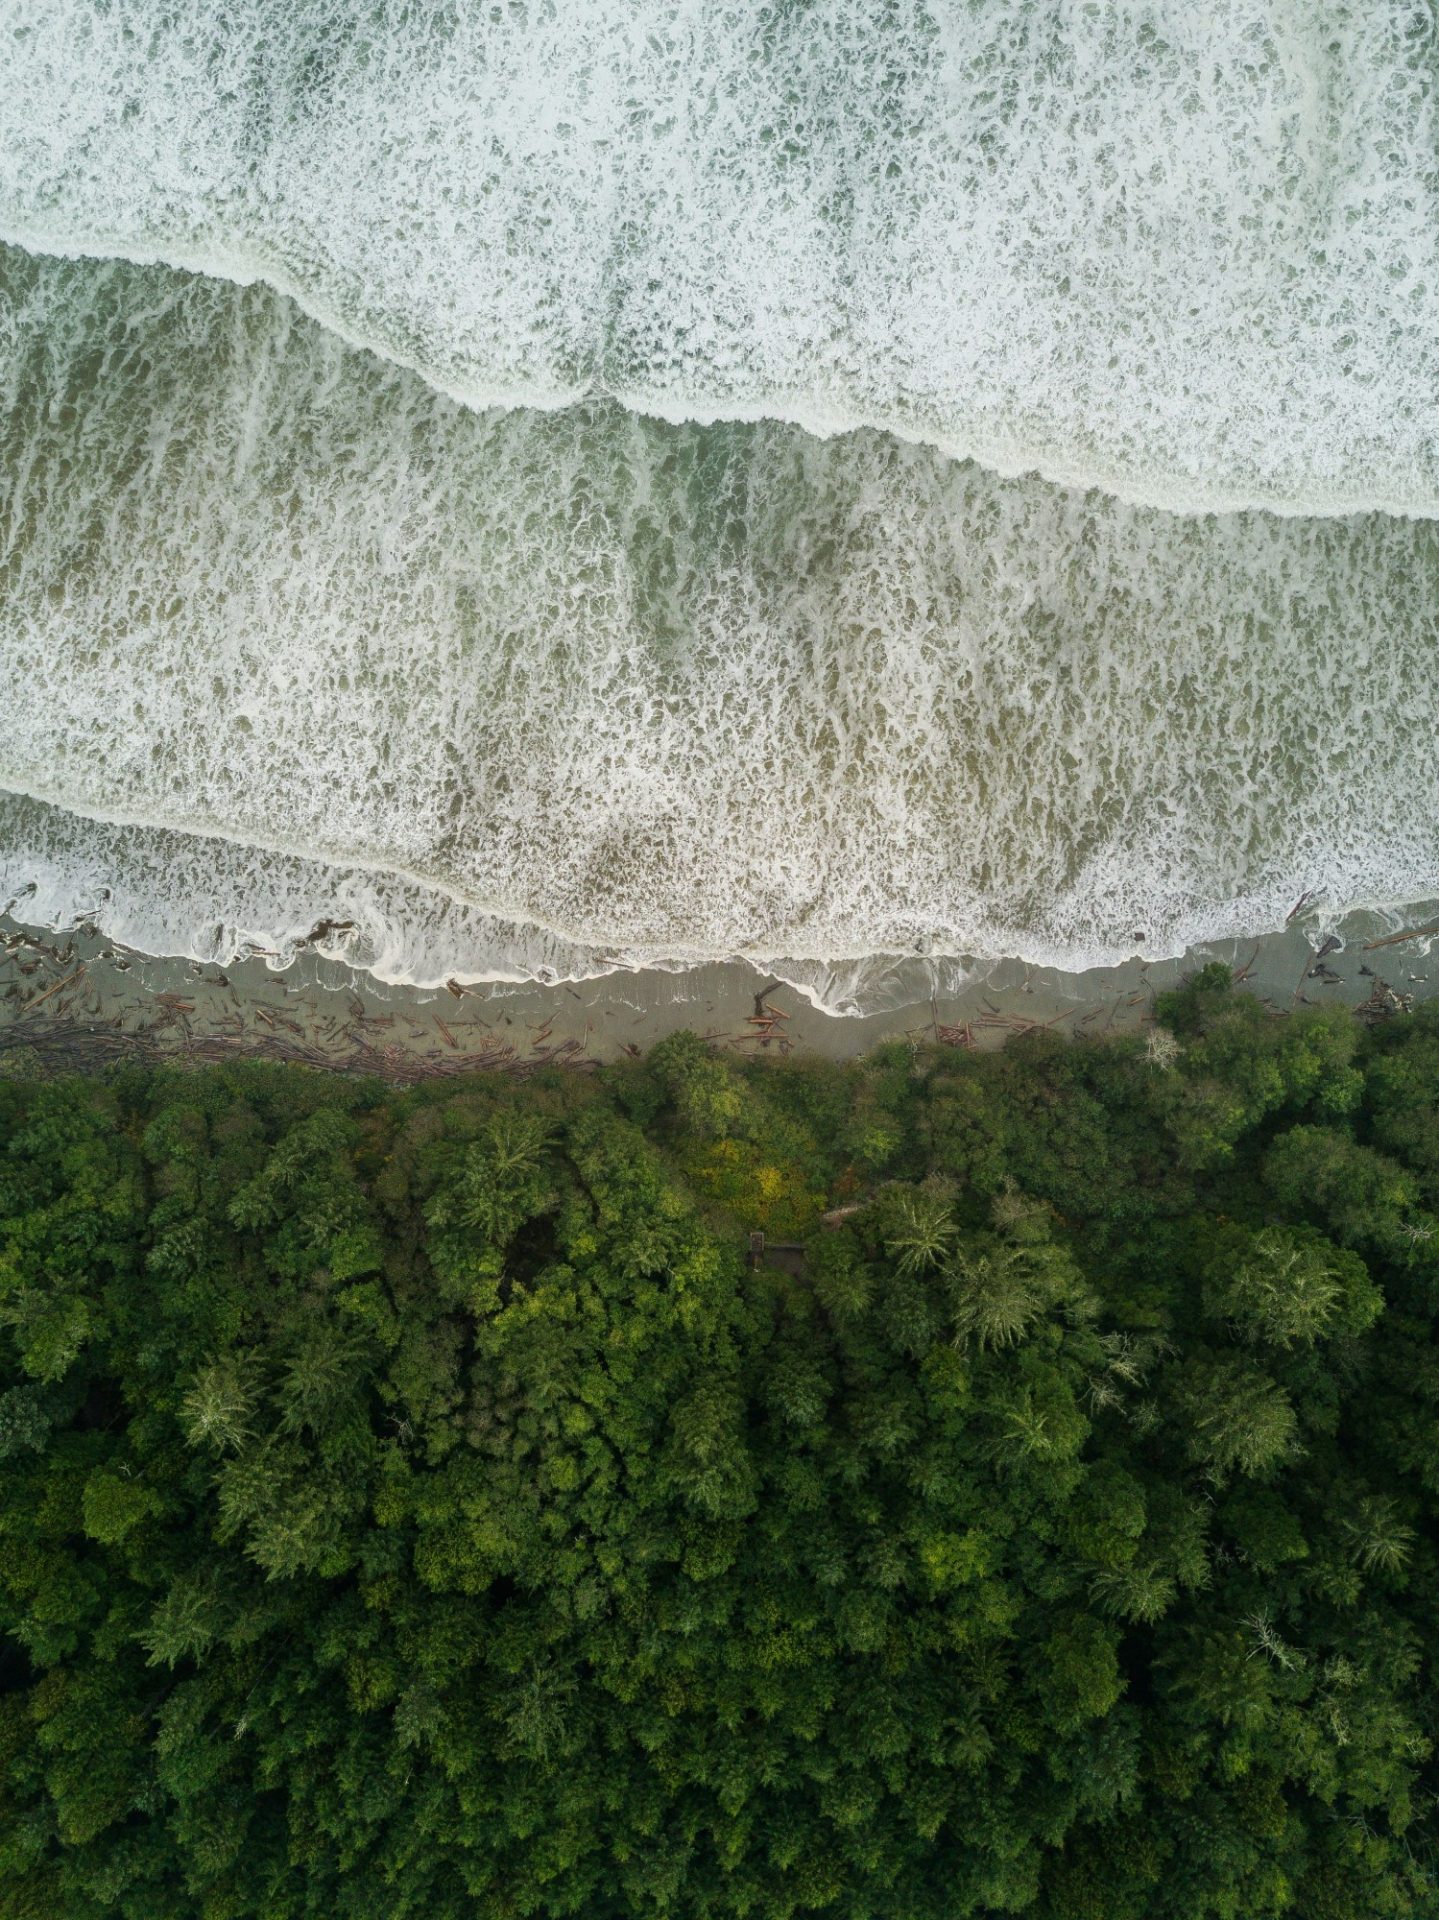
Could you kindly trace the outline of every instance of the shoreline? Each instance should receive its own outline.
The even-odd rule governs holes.
[[[680,971],[617,971],[586,982],[415,988],[391,984],[310,951],[277,972],[255,956],[226,967],[121,948],[88,923],[59,933],[0,916],[0,1074],[85,1072],[122,1059],[208,1063],[254,1057],[292,1061],[339,1073],[374,1074],[396,1085],[490,1068],[523,1075],[553,1064],[581,1068],[640,1054],[666,1034],[689,1027],[716,1048],[741,1056],[852,1058],[893,1039],[987,1050],[1020,1032],[1043,1027],[1084,1038],[1142,1030],[1151,1021],[1153,998],[1208,961],[1222,961],[1279,1015],[1302,1003],[1396,1010],[1439,993],[1438,910],[1420,907],[1406,936],[1379,914],[1350,915],[1338,937],[1301,918],[1279,933],[1207,943],[1176,958],[1067,973],[1014,960],[975,964],[972,977],[868,1014],[821,1012],[802,991],[737,958]]]

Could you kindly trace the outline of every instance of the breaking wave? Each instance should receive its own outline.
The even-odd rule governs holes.
[[[276,293],[132,265],[35,259],[0,252],[0,785],[15,797],[0,815],[6,889],[41,878],[53,913],[89,910],[108,884],[136,942],[209,955],[250,940],[281,949],[322,918],[355,919],[365,932],[353,955],[393,979],[571,977],[613,966],[745,956],[800,962],[853,1003],[876,956],[1018,955],[1074,969],[1277,925],[1305,889],[1342,908],[1432,895],[1439,764],[1439,527],[1423,519],[1174,514],[986,470],[868,429],[819,441],[788,424],[668,425],[595,400],[553,413],[466,409],[402,368],[346,346]]]
[[[511,0],[493,7],[295,0],[171,0],[163,6],[0,0],[0,233],[34,251],[169,263],[242,282],[265,279],[348,342],[372,349],[474,407],[554,408],[604,396],[669,423],[776,419],[825,436],[876,427],[1011,476],[1026,471],[1173,510],[1439,513],[1439,181],[1434,10],[1411,0],[1070,5],[1068,0],[770,0]]]

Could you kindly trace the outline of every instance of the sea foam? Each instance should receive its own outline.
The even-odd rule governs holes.
[[[872,956],[1019,955],[1073,969],[1276,925],[1304,890],[1339,908],[1433,895],[1439,759],[1439,528],[1424,520],[1172,514],[980,468],[868,429],[820,441],[784,423],[666,426],[600,400],[557,411],[470,411],[394,364],[345,346],[280,295],[149,267],[34,259],[0,251],[0,786],[18,797],[0,824],[6,888],[41,879],[52,912],[91,910],[104,884],[158,943],[218,956],[248,940],[282,948],[326,916],[362,925],[356,957],[395,978],[548,976],[729,955],[814,963],[810,978],[859,980]]]
[[[1439,50],[1433,6],[1416,1],[1128,0],[819,0],[807,5],[698,0],[509,0],[499,6],[416,6],[409,0],[167,0],[165,4],[0,0],[0,233],[35,250],[166,262],[285,290],[343,339],[370,347],[473,406],[555,407],[602,394],[667,421],[783,419],[824,435],[877,426],[1011,475],[1024,471],[1172,508],[1439,514]]]

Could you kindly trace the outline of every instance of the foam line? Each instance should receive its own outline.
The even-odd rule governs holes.
[[[414,375],[346,347],[273,292],[123,265],[32,259],[10,251],[0,268],[0,787],[173,839],[174,869],[145,865],[158,925],[190,917],[194,942],[226,914],[270,945],[331,912],[308,879],[282,914],[276,875],[305,860],[405,894],[404,968],[422,968],[425,912],[449,971],[502,964],[532,977],[558,943],[604,957],[802,956],[860,967],[873,955],[1015,955],[1076,969],[1279,924],[1300,891],[1322,891],[1333,908],[1434,895],[1439,764],[1439,529],[1426,520],[1178,516],[968,466],[868,430],[819,442],[783,424],[666,427],[607,404],[476,414],[438,396]],[[479,960],[466,966],[451,906],[511,929],[474,933]],[[228,896],[273,905],[216,912],[221,871]]]
[[[1272,0],[1075,7],[1066,0],[824,0],[796,9],[685,0],[555,0],[555,5],[422,9],[390,0],[360,10],[320,0],[179,0],[162,8],[0,0],[0,232],[33,250],[164,263],[283,290],[347,343],[365,346],[471,407],[556,408],[603,395],[669,423],[780,420],[825,437],[876,428],[1013,476],[1026,472],[1174,511],[1439,514],[1439,222],[1433,9],[1387,0],[1360,7]]]
[[[88,921],[129,950],[226,966],[259,953],[272,970],[285,970],[305,947],[392,985],[439,989],[449,980],[482,985],[578,983],[643,969],[681,973],[710,960],[741,960],[789,985],[818,1011],[838,1018],[871,1014],[956,994],[989,974],[1005,954],[867,952],[825,957],[766,951],[724,955],[683,953],[671,947],[596,949],[519,919],[477,910],[446,891],[399,875],[282,854],[256,858],[264,850],[166,828],[104,821],[0,792],[0,900],[27,924],[64,930]],[[1238,900],[1207,923],[1200,949],[1281,929],[1283,916],[1257,921],[1271,903]],[[1417,917],[1410,901],[1367,899],[1324,914],[1325,926],[1339,926],[1349,911],[1380,915],[1397,928]],[[1143,957],[1152,962],[1179,957],[1189,946],[1169,950],[1152,945]],[[327,922],[350,930],[311,941],[313,929]],[[1062,965],[1063,955],[1030,956],[1032,966]],[[198,882],[186,891],[175,886],[177,874]]]

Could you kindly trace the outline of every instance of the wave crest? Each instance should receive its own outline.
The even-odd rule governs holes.
[[[779,424],[673,429],[598,403],[556,414],[467,412],[397,369],[346,349],[275,295],[149,269],[39,261],[0,255],[0,785],[87,815],[235,844],[240,868],[290,859],[388,878],[412,892],[509,926],[511,965],[529,973],[549,938],[600,955],[659,958],[1010,954],[1076,968],[1277,924],[1301,890],[1323,890],[1335,907],[1433,894],[1432,796],[1439,790],[1439,530],[1427,521],[1180,517],[990,474],[871,432],[820,442]],[[209,915],[207,853],[178,859],[162,915]],[[498,949],[492,927],[474,935],[489,967]],[[437,931],[449,970],[469,969]]]
[[[165,262],[291,292],[321,322],[473,406],[557,407],[602,394],[666,421],[784,419],[821,436],[874,426],[1011,475],[1026,471],[1168,509],[1439,514],[1439,177],[1433,165],[1435,33],[1430,11],[1396,0],[1355,8],[1243,0],[1225,8],[1075,8],[1059,0],[991,0],[985,7],[847,0],[802,7],[607,0],[420,12],[403,0],[339,10],[324,0],[183,0],[138,23],[133,8],[0,0],[8,67],[0,89],[0,232],[32,249]]]

